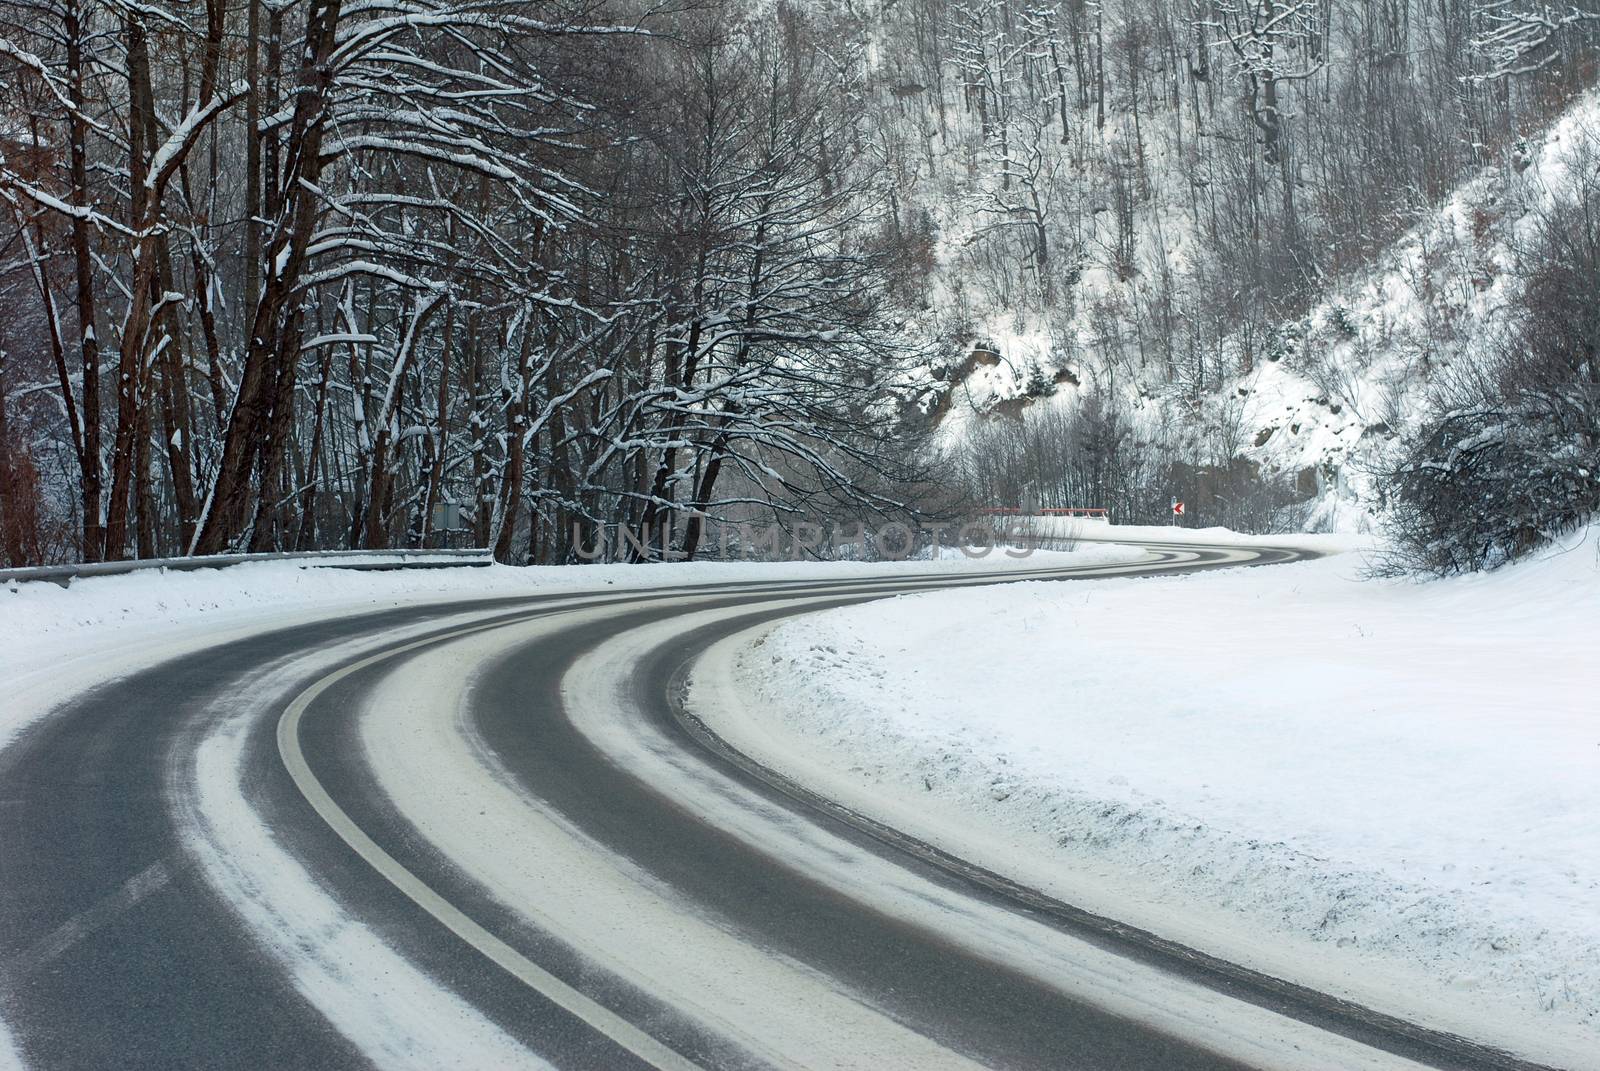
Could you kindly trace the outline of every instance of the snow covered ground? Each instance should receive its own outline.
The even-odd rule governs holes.
[[[1362,552],[1296,564],[1183,577],[1021,585],[910,596],[817,614],[740,636],[709,653],[696,670],[690,704],[737,747],[848,804],[1075,903],[1239,962],[1565,1066],[1600,1067],[1600,552],[1594,528],[1534,561],[1487,575],[1426,584],[1365,580]]]

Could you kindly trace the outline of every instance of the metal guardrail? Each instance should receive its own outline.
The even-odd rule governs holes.
[[[1109,509],[1099,507],[1083,507],[1024,509],[1015,507],[990,507],[979,511],[981,516],[1032,517],[1067,517],[1071,518],[1110,521]]]
[[[241,564],[275,561],[293,561],[305,568],[336,568],[379,571],[384,570],[487,566],[493,564],[492,553],[486,550],[441,549],[437,550],[338,550],[334,551],[249,553],[88,563],[54,566],[0,568],[0,583],[25,582],[50,582],[66,587],[75,579],[120,575],[149,570],[182,571],[223,568]]]

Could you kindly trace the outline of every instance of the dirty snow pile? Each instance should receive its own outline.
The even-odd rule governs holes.
[[[848,804],[1076,904],[1256,968],[1532,1055],[1591,1066],[1600,1044],[1600,528],[1589,530],[1532,562],[1485,575],[1432,583],[1368,580],[1363,550],[1287,565],[1164,578],[1041,583],[909,596],[806,616],[714,649],[696,671],[690,703],[735,745]]]

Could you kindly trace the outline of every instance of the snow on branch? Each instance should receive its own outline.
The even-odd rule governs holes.
[[[1495,79],[1534,73],[1554,63],[1562,54],[1561,39],[1568,30],[1581,26],[1600,26],[1600,9],[1588,6],[1535,4],[1522,0],[1496,0],[1484,6],[1479,15],[1482,28],[1473,41],[1473,47],[1488,62],[1488,69],[1480,78]]]

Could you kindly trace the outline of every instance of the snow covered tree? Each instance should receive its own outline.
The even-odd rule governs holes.
[[[1242,79],[1246,108],[1263,139],[1265,159],[1271,164],[1279,163],[1285,134],[1285,117],[1282,111],[1282,88],[1285,83],[1309,80],[1320,71],[1325,61],[1317,49],[1323,33],[1320,20],[1324,5],[1316,0],[1215,0],[1212,26],[1220,35],[1220,45],[1230,52],[1227,64]]]
[[[1485,77],[1496,78],[1534,73],[1558,61],[1577,47],[1594,45],[1600,38],[1600,9],[1588,4],[1571,3],[1567,4],[1529,3],[1524,0],[1491,0],[1478,11],[1479,29],[1473,45],[1486,59],[1488,67]]]

